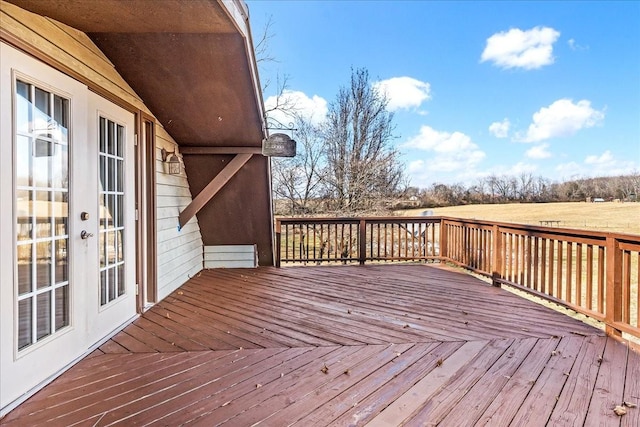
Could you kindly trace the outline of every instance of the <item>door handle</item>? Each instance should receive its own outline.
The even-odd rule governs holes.
[[[90,233],[85,230],[82,230],[80,234],[81,239],[85,240],[89,238],[94,236],[93,233]]]

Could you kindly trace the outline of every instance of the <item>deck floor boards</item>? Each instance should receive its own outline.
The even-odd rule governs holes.
[[[640,425],[640,409],[630,407],[622,418],[613,413],[613,407],[626,401],[640,406],[640,356],[637,350],[584,323],[486,283],[461,271],[432,265],[390,264],[359,266],[204,270],[2,419],[2,426],[44,425],[53,426],[89,425],[226,426],[374,426],[476,425],[505,426]]]
[[[635,352],[630,350],[628,353],[628,357],[626,369],[626,379],[624,389],[623,401],[640,405],[638,402],[640,402],[640,352]],[[640,426],[640,410],[634,410],[636,411],[629,410],[622,420],[621,426],[624,427]]]

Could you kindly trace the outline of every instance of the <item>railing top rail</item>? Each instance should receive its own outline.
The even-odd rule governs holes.
[[[384,217],[380,216],[368,216],[366,217],[280,217],[276,218],[276,221],[282,223],[321,222],[329,222],[333,223],[340,222],[357,223],[362,220],[369,222],[393,222],[397,223],[412,222],[439,222],[442,217],[428,216],[388,216]]]
[[[523,224],[471,219],[448,217],[443,216],[439,217],[430,217],[436,218],[446,223],[454,223],[464,225],[470,225],[499,226],[503,231],[530,232],[541,232],[550,235],[556,235],[559,237],[589,238],[604,241],[609,237],[625,241],[636,242],[640,241],[640,236],[628,233],[608,232],[580,229]]]
[[[502,231],[538,235],[542,234],[546,237],[556,237],[560,240],[566,239],[570,240],[577,239],[583,239],[588,242],[605,242],[607,238],[613,238],[633,244],[640,242],[640,236],[628,233],[608,232],[569,228],[544,226],[474,219],[458,218],[443,216],[398,216],[376,217],[365,216],[367,217],[284,217],[276,218],[276,226],[291,224],[357,224],[361,221],[380,224],[385,223],[393,224],[414,223],[433,223],[469,225],[488,227],[498,226]]]

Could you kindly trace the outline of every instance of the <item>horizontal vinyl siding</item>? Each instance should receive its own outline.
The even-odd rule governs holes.
[[[217,245],[213,246],[204,246],[204,268],[253,268],[257,267],[257,254],[255,245]]]
[[[171,252],[166,252],[158,259],[158,273],[163,279],[164,287],[158,289],[158,295],[160,299],[165,297],[184,282],[184,277],[192,277],[202,269],[202,244],[199,238],[192,232],[193,240],[184,242],[176,249],[177,257],[173,257]]]
[[[157,131],[156,162],[156,216],[158,259],[158,298],[162,299],[200,271],[203,267],[203,244],[197,220],[195,216],[179,230],[179,213],[191,203],[192,199],[186,175],[183,167],[180,175],[170,175],[164,172],[164,164],[161,159],[161,147],[172,152],[175,148],[173,141],[163,128],[158,127]]]
[[[0,24],[1,30],[24,42],[51,58],[65,64],[88,81],[148,114],[152,113],[124,79],[119,75],[110,61],[84,33],[53,20],[30,13],[10,4],[1,1]],[[196,218],[192,219],[180,232],[177,228],[179,212],[190,203],[192,199],[184,169],[181,175],[169,175],[164,172],[164,166],[160,154],[161,147],[172,152],[176,147],[176,143],[156,121],[156,193],[158,280],[158,299],[163,298],[201,270],[203,265],[202,239]]]

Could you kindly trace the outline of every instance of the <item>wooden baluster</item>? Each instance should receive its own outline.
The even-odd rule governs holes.
[[[622,254],[617,239],[611,237],[607,237],[606,246],[606,308],[605,312],[606,330],[607,334],[617,336],[621,336],[621,331],[614,326],[615,322],[622,322]]]
[[[586,270],[587,275],[586,278],[586,307],[590,310],[594,310],[593,305],[593,287],[594,267],[593,263],[594,257],[593,245],[589,244],[587,247]]]

